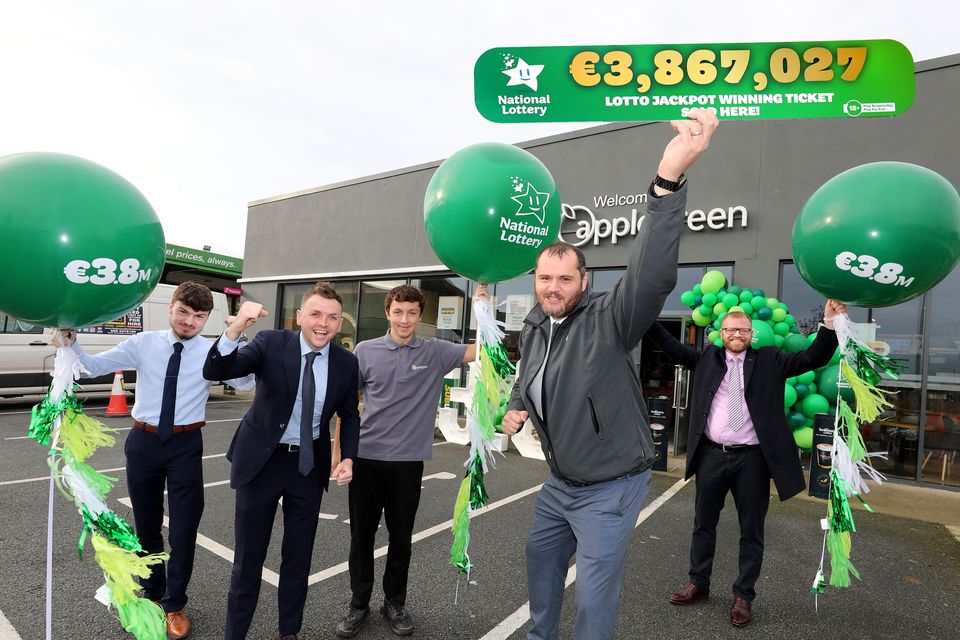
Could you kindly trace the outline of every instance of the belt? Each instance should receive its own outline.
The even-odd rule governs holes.
[[[717,443],[705,437],[704,436],[703,442],[710,446],[721,450],[727,453],[731,453],[742,452],[759,448],[760,444],[723,444]]]
[[[201,428],[205,425],[205,421],[201,421],[192,424],[176,426],[173,426],[172,431],[173,434],[197,430]],[[133,427],[149,433],[156,433],[159,427],[143,423],[135,419],[133,419]]]
[[[283,443],[282,442],[277,444],[276,450],[281,452],[294,453],[299,452],[301,448],[299,444]],[[314,444],[316,441],[314,439]]]
[[[637,475],[647,470],[646,468],[642,470],[635,470],[627,473],[620,476],[603,480],[584,482],[582,483],[571,481],[565,478],[558,476],[566,485],[573,487],[585,487],[607,482],[611,482],[626,479]]]

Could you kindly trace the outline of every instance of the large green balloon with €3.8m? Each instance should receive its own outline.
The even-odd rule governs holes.
[[[887,307],[915,298],[934,286],[949,274],[960,259],[960,198],[955,187],[944,177],[924,167],[902,162],[877,162],[852,168],[830,179],[813,194],[803,207],[795,222],[792,241],[794,260],[801,275],[811,287],[826,297],[863,307]]]
[[[83,327],[117,319],[144,301],[161,277],[165,258],[164,232],[157,216],[145,197],[127,180],[103,166],[78,157],[54,153],[23,153],[0,158],[0,226],[4,235],[4,249],[0,253],[0,273],[4,274],[0,293],[0,311],[26,322],[49,327]]]

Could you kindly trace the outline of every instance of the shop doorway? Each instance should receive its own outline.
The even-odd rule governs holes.
[[[648,407],[665,410],[668,424],[668,446],[673,456],[685,454],[689,420],[689,397],[692,381],[692,372],[671,362],[662,351],[651,340],[643,340],[640,346],[638,369],[640,380]],[[661,325],[684,344],[694,345],[698,335],[697,327],[690,325],[681,317],[663,317],[659,319]]]

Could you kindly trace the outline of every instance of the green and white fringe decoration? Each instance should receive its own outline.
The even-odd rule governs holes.
[[[896,380],[901,367],[891,357],[878,355],[856,334],[854,325],[845,313],[833,320],[841,352],[839,386],[852,388],[855,399],[853,408],[838,393],[830,476],[830,489],[827,517],[822,522],[824,533],[820,564],[811,588],[815,598],[824,592],[827,583],[823,571],[826,552],[830,555],[830,586],[844,588],[851,586],[851,575],[859,580],[861,576],[851,561],[851,534],[857,530],[848,498],[856,496],[868,512],[873,511],[861,496],[870,491],[867,478],[880,484],[886,479],[870,465],[870,457],[885,458],[886,452],[868,453],[859,428],[860,424],[876,420],[884,409],[893,406],[887,397],[893,393],[876,387],[884,375]]]
[[[478,342],[477,357],[479,364],[477,379],[467,417],[467,427],[470,439],[470,454],[465,464],[466,473],[459,489],[455,505],[452,530],[453,542],[450,552],[450,563],[468,578],[473,565],[468,554],[470,513],[485,506],[489,500],[484,483],[484,476],[494,461],[492,456],[496,417],[504,396],[510,391],[506,378],[514,373],[515,369],[508,359],[502,341],[505,334],[502,330],[504,323],[496,320],[493,307],[489,300],[476,300],[473,306],[478,328]]]
[[[153,567],[170,557],[166,553],[146,555],[132,527],[106,505],[106,496],[117,480],[97,472],[86,461],[101,446],[114,446],[117,431],[84,414],[81,404],[74,392],[74,382],[84,372],[78,357],[71,349],[59,348],[55,359],[52,384],[45,399],[33,408],[28,435],[47,448],[51,477],[48,510],[46,595],[46,639],[51,640],[53,522],[54,486],[75,505],[81,517],[82,527],[78,542],[78,555],[82,558],[86,537],[90,535],[96,561],[103,571],[110,603],[125,630],[140,640],[166,640],[165,613],[159,605],[138,596],[139,586],[134,577],[148,578]]]

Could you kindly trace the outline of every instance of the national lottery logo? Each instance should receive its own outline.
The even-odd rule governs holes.
[[[538,91],[538,77],[543,70],[545,65],[532,65],[527,63],[524,59],[509,53],[501,54],[504,69],[502,73],[508,76],[509,79],[506,86],[511,86],[524,85],[530,88],[535,92]]]
[[[550,192],[541,192],[530,182],[519,176],[512,176],[511,181],[511,190],[513,194],[509,197],[517,203],[518,207],[511,218],[501,214],[499,225],[500,241],[510,244],[532,247],[538,249],[545,244],[549,233],[549,226],[545,226],[545,211],[551,196]]]

